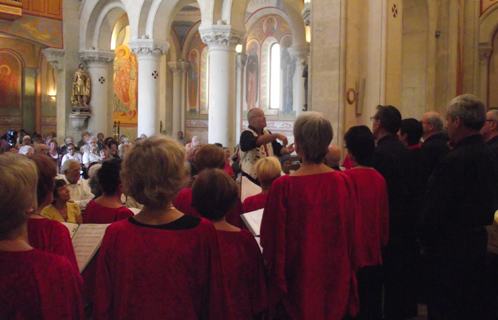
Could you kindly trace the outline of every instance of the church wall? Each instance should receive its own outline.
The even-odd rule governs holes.
[[[402,100],[402,84],[404,79],[403,60],[405,52],[404,48],[405,42],[404,31],[405,1],[388,0],[385,8],[386,28],[386,54],[385,58],[386,70],[385,97],[384,104],[394,106],[401,110]],[[415,68],[419,66],[411,65]],[[409,49],[414,49],[413,47]]]

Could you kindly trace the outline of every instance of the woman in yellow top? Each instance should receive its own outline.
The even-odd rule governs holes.
[[[82,217],[81,212],[78,205],[69,201],[70,199],[70,193],[66,186],[66,182],[60,178],[55,181],[55,187],[53,192],[54,198],[53,202],[42,210],[41,215],[46,218],[57,221],[62,222],[67,222],[81,224],[82,222]]]

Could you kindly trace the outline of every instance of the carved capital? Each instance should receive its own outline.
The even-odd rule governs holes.
[[[133,40],[130,40],[129,43],[130,50],[139,57],[149,57],[160,58],[161,56],[166,54],[170,46],[168,42],[163,42],[155,41],[152,39],[137,39]]]
[[[114,61],[115,56],[115,52],[107,51],[90,50],[88,51],[82,51],[79,53],[81,60],[83,60],[89,67],[96,66],[105,66],[110,63]]]
[[[310,5],[309,3],[305,3],[305,6],[301,13],[301,15],[303,19],[306,26],[310,26],[311,22],[311,12]]]
[[[217,24],[219,25],[201,26],[200,25],[199,30],[203,43],[211,47],[219,47],[232,48],[234,49],[237,44],[242,43],[243,38],[245,34],[245,29],[238,29],[228,25]]]
[[[63,60],[63,58],[65,54],[65,50],[61,49],[60,49],[47,48],[42,50],[42,51],[46,58],[49,63],[51,64],[54,69],[58,70],[62,68]]]
[[[173,73],[174,74],[176,74],[185,72],[188,67],[188,63],[181,61],[175,61],[171,62],[168,62],[168,66]]]
[[[489,60],[493,51],[493,47],[489,44],[485,43],[481,43],[479,46],[479,50],[480,62],[482,64],[486,64]]]

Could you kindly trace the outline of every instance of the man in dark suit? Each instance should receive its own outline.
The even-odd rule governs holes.
[[[493,222],[494,213],[498,207],[498,168],[495,156],[486,143],[480,131],[486,121],[485,105],[475,96],[469,94],[456,97],[451,101],[446,114],[448,136],[455,148],[440,161],[429,180],[426,200],[418,230],[419,238],[425,249],[429,263],[430,293],[428,300],[429,319],[489,319],[484,313],[490,300],[485,294],[486,272],[487,234],[484,226],[489,225]]]
[[[372,165],[385,179],[388,191],[389,207],[389,241],[382,254],[385,292],[384,297],[384,319],[405,319],[417,316],[417,304],[414,287],[414,267],[418,257],[419,249],[415,234],[414,227],[416,217],[413,211],[409,206],[411,193],[410,189],[413,183],[414,164],[409,148],[400,141],[397,134],[401,124],[401,114],[394,106],[378,106],[376,114],[372,119],[372,131],[378,140],[374,155]]]
[[[430,160],[429,164],[431,172],[435,167],[440,160],[449,152],[448,141],[447,136],[443,132],[443,122],[442,118],[438,113],[434,112],[426,112],[422,117],[420,121],[422,123],[423,131],[423,137],[424,141],[422,145],[422,150],[426,153]]]
[[[486,122],[481,130],[481,134],[482,134],[485,140],[487,145],[491,148],[498,158],[498,110],[489,110],[486,115]]]

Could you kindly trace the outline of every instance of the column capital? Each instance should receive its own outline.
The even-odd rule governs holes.
[[[309,48],[308,44],[303,46],[295,46],[291,47],[288,49],[289,53],[291,56],[296,62],[300,63],[303,68],[307,63],[307,59],[309,52]]]
[[[200,26],[199,31],[203,43],[210,47],[214,47],[235,48],[236,44],[242,43],[243,38],[245,34],[245,28],[236,28],[229,25],[224,25],[220,20],[217,25]]]
[[[303,19],[306,26],[310,26],[311,24],[311,10],[310,5],[309,3],[305,3],[305,6],[301,13],[301,15]]]
[[[87,50],[83,51],[80,51],[79,55],[80,55],[81,60],[83,60],[89,67],[98,66],[105,66],[110,63],[114,61],[115,55],[115,53],[111,51],[88,50]]]
[[[487,64],[491,55],[493,51],[493,47],[490,44],[486,43],[482,43],[480,44],[479,45],[479,51],[480,63],[483,64]]]
[[[170,69],[174,74],[178,73],[182,73],[186,71],[188,69],[189,63],[181,60],[179,61],[168,62],[168,66]]]
[[[241,68],[245,66],[247,58],[247,55],[245,54],[237,54],[236,60],[236,64],[237,68]]]
[[[65,54],[65,50],[61,49],[47,48],[42,50],[42,51],[46,58],[49,63],[51,64],[54,69],[58,70],[62,69],[62,66],[63,58]]]
[[[161,56],[166,54],[170,46],[168,42],[156,41],[152,39],[147,39],[141,38],[143,39],[138,39],[130,40],[128,44],[132,52],[139,57],[149,57],[160,58]]]

